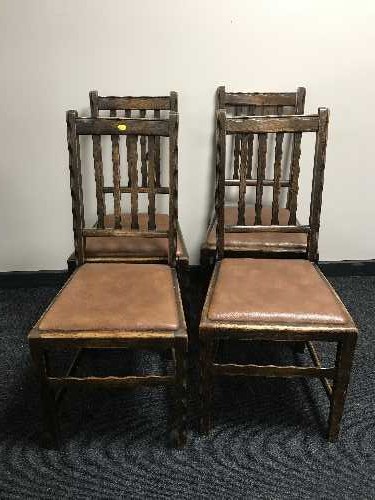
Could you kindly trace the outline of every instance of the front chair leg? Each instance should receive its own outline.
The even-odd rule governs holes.
[[[187,355],[185,347],[177,346],[174,351],[175,363],[175,396],[175,418],[173,419],[172,438],[172,445],[177,448],[181,448],[186,445],[187,437],[187,359],[186,361]]]
[[[210,432],[212,425],[212,409],[213,385],[211,369],[211,365],[214,358],[213,354],[214,350],[214,342],[206,340],[201,343],[200,376],[200,386],[201,408],[200,431],[203,434],[207,434]]]
[[[46,352],[35,345],[30,345],[30,349],[32,358],[39,377],[41,393],[43,428],[43,444],[48,448],[59,448],[60,443],[57,407],[53,390],[48,382],[48,370],[46,356]]]
[[[331,400],[329,419],[328,440],[334,442],[338,440],[340,429],[340,425],[343,413],[346,396],[354,353],[357,335],[355,334],[349,334],[343,341],[338,342],[336,358],[336,374],[333,383],[333,388]]]

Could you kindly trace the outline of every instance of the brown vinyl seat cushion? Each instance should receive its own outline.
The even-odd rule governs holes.
[[[306,250],[307,244],[307,235],[302,233],[287,233],[265,232],[263,233],[225,233],[224,245],[225,249],[254,250],[252,251],[280,250],[302,252]],[[224,210],[225,216],[225,224],[232,225],[237,223],[237,218],[238,210],[237,206],[226,206]],[[271,207],[263,207],[261,212],[262,218],[262,225],[271,225],[272,210]],[[209,232],[207,238],[207,246],[210,248],[216,248],[216,221]],[[255,211],[254,207],[246,207],[245,212],[245,221],[247,225],[253,225],[255,220]],[[289,214],[289,210],[282,207],[279,211],[279,225],[288,225]]]
[[[176,295],[171,268],[166,265],[156,264],[98,263],[96,264],[85,264],[78,268],[44,315],[39,324],[39,330],[75,331],[118,330],[124,331],[163,330],[175,330],[179,328],[178,313]]]
[[[332,325],[345,326],[352,323],[351,317],[332,288],[311,262],[306,260],[264,259],[252,259],[225,259],[221,262],[217,278],[208,312],[208,319],[213,321],[240,322],[259,324],[295,324]]]
[[[168,257],[168,238],[150,238],[134,237],[130,238],[114,237],[88,237],[86,240],[86,256],[89,257],[150,257]],[[156,214],[156,224],[157,230],[164,231],[168,230],[169,218],[168,214]],[[145,213],[140,213],[138,217],[140,230],[147,230],[148,222],[148,215]],[[123,229],[130,229],[131,217],[129,213],[122,214],[122,225]],[[114,214],[105,215],[104,224],[106,228],[114,228]],[[177,241],[177,257],[183,256],[183,246],[180,238],[178,234]]]

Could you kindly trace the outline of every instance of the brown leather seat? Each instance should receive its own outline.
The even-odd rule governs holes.
[[[263,251],[261,250],[300,252],[306,251],[307,241],[307,235],[300,233],[287,233],[266,232],[262,233],[225,233],[224,247],[228,250],[244,250]],[[237,206],[226,206],[224,210],[225,216],[225,223],[230,225],[237,224]],[[216,220],[207,236],[207,248],[213,249],[216,248]],[[262,207],[262,225],[271,225],[272,210],[271,207]],[[255,218],[255,211],[254,207],[246,207],[245,212],[245,220],[247,225],[254,224]],[[289,214],[289,210],[282,207],[279,211],[279,225],[288,225]]]
[[[132,331],[155,330],[175,330],[179,328],[179,321],[177,305],[177,291],[174,286],[172,270],[169,266],[158,264],[97,263],[99,264],[85,264],[78,268],[42,318],[38,326],[39,330],[68,331],[94,331],[101,330]]]
[[[86,238],[86,256],[89,257],[146,257],[150,256],[155,257],[168,257],[168,238],[145,238],[139,237],[130,238],[112,237],[108,237],[90,237]],[[169,218],[168,214],[156,214],[156,226],[158,230],[163,231],[168,230]],[[145,213],[140,213],[138,217],[140,230],[147,230],[148,220],[148,215]],[[122,225],[123,229],[130,229],[131,218],[129,213],[122,214]],[[105,215],[104,223],[106,228],[114,228],[114,214]],[[181,239],[181,235],[178,233],[177,242],[177,257],[182,257],[184,253],[183,249],[184,245]]]
[[[272,325],[314,325],[318,326],[337,325],[338,327],[353,326],[352,320],[342,303],[330,285],[310,261],[304,260],[262,259],[224,259],[219,266],[217,279],[208,311],[208,319],[212,321],[241,322]]]

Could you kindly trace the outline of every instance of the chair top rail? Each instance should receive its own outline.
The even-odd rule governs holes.
[[[296,93],[241,93],[225,93],[225,105],[231,106],[232,105],[256,105],[260,106],[267,105],[291,106],[295,106]]]
[[[90,91],[90,100],[97,102],[97,110],[166,110],[177,111],[177,92],[172,91],[169,96],[102,96],[98,95],[98,91]]]
[[[226,119],[226,134],[232,134],[263,133],[292,132],[317,132],[319,128],[319,115],[286,115],[282,116],[273,115],[269,116],[240,116]]]
[[[218,90],[219,101],[222,106],[244,106],[248,105],[253,106],[285,106],[296,107],[297,102],[300,98],[303,102],[307,90],[303,87],[298,87],[296,92],[226,92],[224,86],[220,86]]]
[[[76,119],[76,131],[78,135],[151,135],[168,137],[170,134],[170,123],[169,119],[130,118],[93,118],[85,117]]]

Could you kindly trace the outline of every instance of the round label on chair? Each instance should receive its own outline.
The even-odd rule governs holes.
[[[125,131],[127,127],[126,126],[125,124],[120,124],[117,126],[118,130],[123,131]]]

